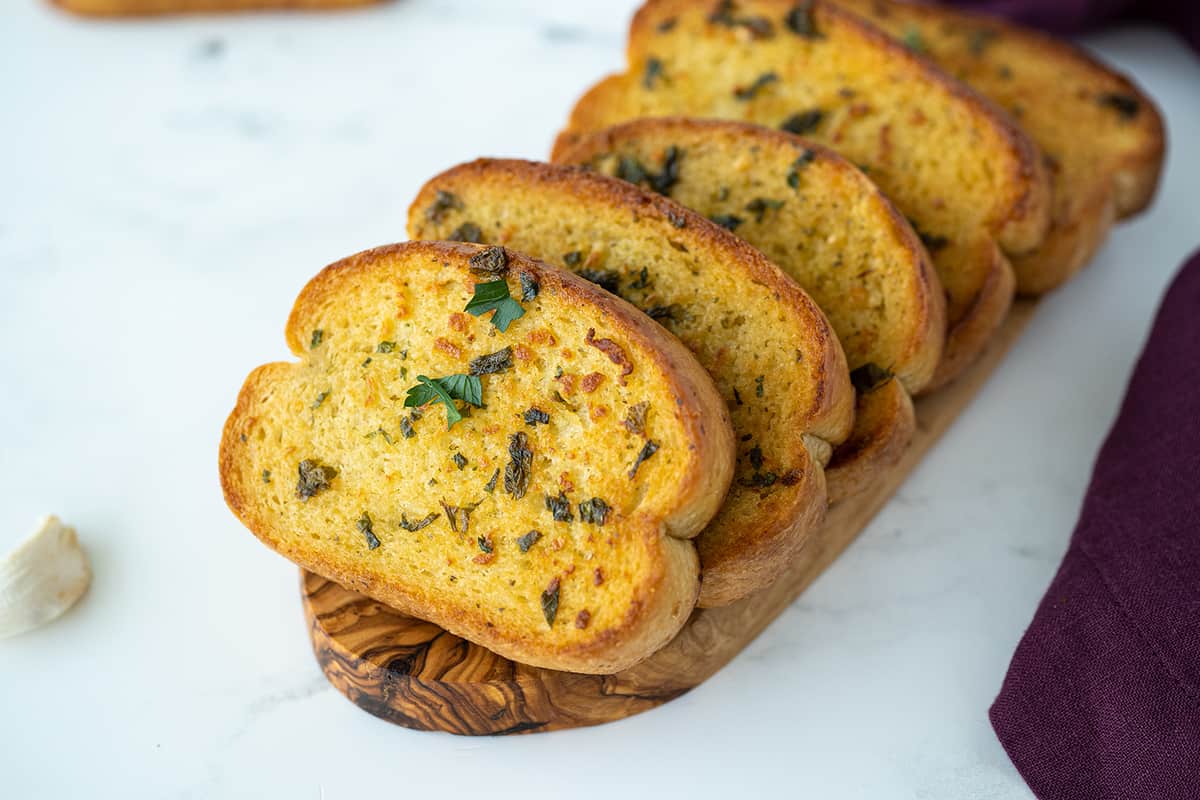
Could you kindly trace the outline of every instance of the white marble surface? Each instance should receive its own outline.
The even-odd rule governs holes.
[[[296,291],[325,263],[365,247],[402,239],[406,206],[420,183],[437,170],[479,154],[542,156],[576,95],[602,72],[618,67],[630,2],[407,0],[362,12],[308,16],[271,15],[109,23],[76,21],[32,0],[10,0],[0,11],[0,400],[0,544],[7,548],[48,510],[77,525],[94,562],[96,583],[79,608],[48,628],[0,644],[0,795],[7,797],[242,797],[339,798],[492,795],[603,797],[670,793],[686,785],[692,797],[777,796],[823,798],[1030,798],[991,732],[985,716],[1011,654],[1066,545],[1095,452],[1108,426],[1164,283],[1200,237],[1196,184],[1200,174],[1200,63],[1167,34],[1142,29],[1091,37],[1086,42],[1137,77],[1162,102],[1173,142],[1162,194],[1152,213],[1119,229],[1092,268],[1052,298],[982,395],[849,552],[740,657],[703,687],[657,711],[605,727],[540,736],[475,740],[406,731],[361,713],[326,684],[314,664],[300,616],[296,570],[247,535],[224,507],[215,477],[219,428],[248,369],[286,354],[281,329]]]

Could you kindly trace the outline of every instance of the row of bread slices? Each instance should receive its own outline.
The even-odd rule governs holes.
[[[628,503],[619,487],[608,487],[607,544],[623,567],[622,580],[589,586],[574,579],[578,559],[592,559],[592,532],[571,528],[566,555],[519,569],[436,586],[394,564],[365,572],[355,552],[320,556],[259,530],[267,523],[238,512],[256,533],[299,563],[526,663],[579,671],[612,672],[642,660],[676,633],[691,607],[732,603],[778,580],[819,528],[827,503],[851,501],[899,460],[916,428],[911,398],[950,382],[977,358],[1008,313],[1015,289],[1033,293],[1058,285],[1088,260],[1116,215],[1133,213],[1149,203],[1162,158],[1161,123],[1150,102],[1128,82],[1062,43],[978,17],[885,2],[812,3],[789,0],[650,0],[632,22],[628,72],[604,80],[584,96],[554,147],[553,164],[485,159],[456,167],[430,180],[409,209],[409,234],[414,238],[498,245],[576,273],[641,310],[682,342],[711,377],[730,414],[736,465],[730,474],[710,409],[678,397],[676,418],[708,418],[707,467],[701,482],[679,461],[662,489],[676,504],[655,519],[662,547],[693,537],[700,560],[651,558],[623,551],[620,534],[653,504],[639,505],[656,473],[631,471]],[[522,597],[540,597],[543,615],[513,612],[509,604],[480,609],[477,597],[509,597],[504,580]],[[968,76],[1030,125],[1033,138],[995,104],[947,74]],[[605,338],[634,353],[657,346],[618,326]],[[526,521],[518,497],[496,515],[516,535]],[[704,503],[688,493],[697,487],[730,486],[723,503]],[[604,303],[577,312],[598,342]],[[564,454],[548,446],[547,471],[558,474]],[[572,627],[558,611],[569,607],[589,624]],[[859,13],[905,38],[891,39]]]

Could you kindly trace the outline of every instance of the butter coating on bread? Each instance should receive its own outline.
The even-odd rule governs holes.
[[[1046,239],[1035,251],[1012,258],[1019,292],[1036,295],[1058,286],[1086,264],[1104,240],[1114,217],[1123,218],[1139,213],[1151,202],[1159,181],[1165,150],[1164,122],[1151,99],[1127,77],[1111,69],[1074,44],[996,18],[948,7],[888,0],[837,0],[840,4],[914,46],[948,72],[1010,112],[1044,153],[1053,184],[1053,223]]]
[[[922,235],[947,293],[948,348],[962,356],[945,362],[931,386],[943,384],[980,352],[1005,316],[1012,296],[983,297],[1012,285],[1011,266],[982,245],[990,239],[1010,255],[1032,251],[1042,241],[1049,223],[1051,187],[1036,147],[1001,110],[861,18],[825,2],[798,3],[793,0],[726,0],[696,3],[685,0],[649,0],[636,14],[630,30],[626,73],[603,80],[578,102],[554,150],[562,153],[584,134],[635,118],[679,115],[739,120],[787,130],[824,143],[863,168]]]
[[[523,663],[578,672],[606,673],[628,668],[670,640],[689,616],[700,587],[693,538],[717,511],[732,476],[734,445],[726,408],[708,376],[681,344],[632,307],[578,277],[498,247],[428,242],[399,244],[367,251],[327,267],[303,289],[289,319],[285,335],[296,362],[267,364],[251,373],[225,426],[220,449],[220,478],[229,507],[260,540],[299,565]],[[469,303],[502,284],[523,313],[509,319],[463,312]],[[478,397],[451,380],[450,408],[428,392],[406,407],[412,389],[449,376],[478,379]]]
[[[557,156],[560,163],[586,165],[604,174],[636,180],[711,219],[721,219],[734,233],[760,250],[812,296],[831,323],[843,347],[850,371],[863,370],[895,376],[907,392],[920,392],[932,379],[941,355],[945,334],[944,294],[930,259],[915,232],[876,186],[852,164],[829,149],[788,133],[743,123],[675,117],[638,119],[592,134]],[[894,398],[884,403],[889,413],[862,408],[892,394],[872,392],[859,398],[852,450],[838,449],[826,474],[831,498],[855,495],[898,460],[913,432],[912,413],[897,413]]]
[[[723,605],[771,583],[788,565],[823,518],[827,500],[822,469],[832,447],[848,436],[853,416],[853,394],[844,355],[829,322],[806,293],[759,252],[719,226],[667,198],[588,170],[524,161],[483,159],[455,167],[427,182],[409,210],[409,234],[415,238],[443,238],[467,230],[488,244],[503,244],[573,270],[632,302],[681,339],[713,377],[730,410],[738,440],[737,475],[724,506],[697,540],[702,566],[701,606]]]
[[[871,362],[899,377],[909,392],[919,392],[932,377],[942,350],[945,324],[943,291],[926,251],[908,223],[869,178],[832,150],[791,134],[744,123],[674,117],[640,119],[597,132],[556,156],[558,163],[586,165],[606,175],[646,174],[645,187],[670,166],[672,181],[659,184],[665,195],[707,217],[724,220],[734,233],[756,247],[806,290],[830,320],[841,342],[851,371]]]

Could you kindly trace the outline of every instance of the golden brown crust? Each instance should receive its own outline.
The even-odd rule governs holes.
[[[818,29],[827,30],[831,25],[886,55],[890,67],[914,70],[929,86],[940,89],[964,103],[964,112],[998,133],[1008,152],[996,154],[995,163],[1002,163],[1009,173],[1004,197],[989,198],[994,206],[988,215],[988,226],[1004,249],[1011,253],[1027,252],[1038,245],[1049,227],[1052,196],[1048,177],[1036,146],[1007,114],[986,98],[948,75],[930,61],[858,16],[824,0],[814,0],[811,5]],[[656,33],[660,22],[695,6],[694,0],[647,0],[636,12],[630,27],[627,60],[631,66],[645,53],[644,42]],[[794,0],[755,0],[754,10],[773,18],[782,18],[796,5]],[[568,129],[575,129],[573,113]]]
[[[1115,193],[1106,185],[1089,199],[1079,198],[1077,211],[1070,220],[1057,220],[1040,247],[1032,252],[1012,259],[1018,293],[1025,295],[1040,295],[1057,288],[1088,264],[1104,242],[1116,218]]]
[[[868,488],[875,479],[898,460],[912,436],[915,422],[907,390],[920,391],[932,378],[942,351],[946,325],[943,291],[922,244],[906,220],[853,165],[829,149],[788,133],[739,122],[672,117],[638,119],[593,133],[560,150],[556,157],[561,163],[611,167],[612,154],[640,157],[675,146],[681,169],[670,195],[709,217],[739,207],[746,199],[729,190],[745,179],[758,188],[780,183],[779,164],[792,165],[798,153],[806,152],[804,206],[784,206],[769,229],[743,225],[736,230],[752,244],[776,257],[778,264],[807,289],[805,278],[818,268],[835,275],[863,254],[840,252],[824,261],[805,247],[808,256],[802,269],[787,256],[800,244],[771,249],[783,231],[817,226],[825,237],[839,236],[838,229],[821,223],[809,209],[828,191],[831,206],[854,216],[854,227],[865,227],[875,249],[867,263],[904,265],[891,284],[883,284],[888,313],[878,312],[870,327],[876,342],[855,356],[843,339],[851,369],[869,362],[890,370],[899,378],[858,399],[854,428],[848,440],[835,447],[826,478],[831,503]],[[853,310],[840,290],[827,298],[833,305],[824,307],[836,330],[841,324],[852,334],[863,322],[850,316]],[[715,578],[704,583],[701,605],[714,605],[732,593]],[[703,173],[697,176],[692,163],[700,147],[705,149]],[[730,207],[713,201],[722,188],[735,203]],[[799,216],[794,221],[783,216],[789,212]]]
[[[792,503],[782,507],[775,505],[761,522],[763,531],[772,531],[772,535],[749,535],[741,537],[736,552],[702,536],[696,541],[701,561],[701,587],[697,605],[702,608],[725,606],[773,584],[801,552],[823,521],[828,504],[824,473],[814,458],[810,457],[796,470],[797,481]]]
[[[409,233],[415,237],[442,236],[487,197],[513,203],[509,208],[492,201],[482,233],[552,260],[574,247],[584,227],[598,238],[636,239],[642,235],[679,242],[684,253],[706,254],[709,264],[772,303],[760,313],[782,315],[781,330],[802,330],[805,338],[796,340],[780,358],[812,373],[811,405],[788,418],[772,444],[789,452],[787,483],[762,489],[772,498],[737,515],[725,507],[697,541],[705,576],[700,602],[705,605],[729,602],[770,583],[787,565],[824,513],[826,504],[820,470],[830,445],[842,441],[851,430],[853,396],[844,355],[828,321],[805,292],[754,248],[701,216],[664,197],[588,170],[522,161],[483,159],[455,167],[427,182],[409,210]],[[440,191],[456,196],[468,210],[434,224],[428,213]],[[695,344],[703,358],[727,359],[725,341],[706,336]],[[673,255],[670,264],[658,261],[656,269],[667,269],[685,283],[693,282],[687,257]],[[523,207],[556,209],[553,223],[523,223],[519,215]],[[729,312],[745,311],[732,295],[717,295],[708,301],[713,309],[732,303]],[[601,219],[621,219],[619,230],[597,227]],[[731,402],[737,398],[735,384],[719,383]],[[738,376],[752,387],[753,374]],[[720,598],[713,598],[711,588],[720,588]],[[809,449],[821,451],[815,461]],[[793,360],[792,349],[803,357]]]
[[[905,264],[910,269],[911,286],[905,288],[905,307],[909,307],[905,330],[888,330],[883,334],[894,347],[897,338],[903,341],[900,357],[887,366],[911,392],[919,392],[932,378],[943,349],[946,325],[944,293],[925,248],[907,221],[877,187],[852,164],[830,148],[795,135],[757,125],[726,120],[679,117],[657,117],[637,119],[588,134],[564,139],[556,146],[553,161],[560,164],[587,165],[601,155],[620,151],[624,142],[643,140],[679,143],[686,147],[697,140],[726,141],[737,147],[730,154],[730,168],[738,154],[747,150],[758,152],[783,151],[790,153],[806,150],[812,153],[814,161],[860,192],[845,199],[856,208],[863,204],[885,220],[886,231],[880,231],[908,252]]]
[[[694,212],[662,196],[643,191],[629,184],[582,169],[529,161],[481,158],[454,167],[429,180],[409,207],[409,234],[418,235],[422,229],[422,212],[433,200],[440,182],[455,179],[493,178],[505,174],[509,180],[542,182],[569,186],[572,193],[583,198],[591,198],[612,206],[633,209],[637,215],[656,220],[663,227],[676,227],[670,217],[679,215],[687,221],[682,230],[706,249],[719,254],[728,268],[744,271],[747,279],[768,288],[806,320],[812,337],[810,359],[825,366],[815,395],[816,401],[802,419],[807,431],[832,443],[840,442],[847,436],[852,425],[852,414],[846,410],[852,404],[850,382],[839,377],[845,366],[844,356],[833,331],[822,312],[807,294],[758,251],[742,240]],[[664,330],[643,314],[639,314],[642,323],[665,334]]]
[[[996,243],[988,239],[982,239],[975,244],[983,254],[980,258],[989,258],[992,264],[987,281],[980,289],[972,306],[948,331],[945,349],[932,381],[922,390],[921,394],[932,392],[952,381],[977,359],[1007,316],[1014,300],[1016,283],[1013,268]]]
[[[605,79],[580,99],[554,149],[557,156],[584,133],[635,117],[685,113],[742,119],[776,125],[792,110],[814,101],[837,111],[825,127],[812,135],[871,167],[871,176],[932,241],[948,236],[958,247],[937,249],[931,254],[948,295],[947,316],[955,359],[940,366],[942,384],[968,364],[988,340],[977,333],[989,322],[997,326],[1003,318],[1005,276],[998,273],[990,252],[970,243],[988,233],[1010,253],[1030,252],[1040,243],[1050,223],[1052,193],[1045,165],[1033,144],[1001,110],[857,16],[828,4],[815,3],[812,10],[823,38],[791,42],[779,21],[795,6],[790,0],[749,0],[737,6],[743,15],[761,15],[775,26],[775,35],[746,44],[750,34],[712,23],[703,7],[680,0],[650,0],[638,12],[631,27],[627,73]],[[739,68],[734,80],[748,81],[757,69],[760,77],[772,74],[816,75],[809,67],[830,63],[829,55],[862,62],[855,76],[880,87],[875,94],[856,94],[860,84],[832,67],[811,80],[779,81],[778,87],[744,99],[739,93],[744,84],[733,85],[737,103],[724,84],[713,85],[706,70],[723,48],[729,48],[730,69]],[[953,137],[943,151],[959,153],[969,176],[937,166],[911,131],[936,118],[939,131],[970,130],[972,134]],[[924,172],[891,173],[895,163],[891,155],[934,165],[927,176],[928,186],[914,180]],[[665,74],[677,67],[676,79],[646,87],[642,78],[651,58],[659,61]],[[904,111],[913,97],[930,97],[929,117]],[[878,118],[871,103],[878,100],[893,116]],[[955,261],[949,253],[982,256],[981,261]],[[983,148],[990,154],[985,168],[975,155]],[[837,46],[819,60],[815,48]],[[674,19],[679,23],[660,33],[661,23]],[[847,129],[857,139],[841,139]],[[913,94],[917,84],[930,90]],[[896,145],[898,136],[907,142],[903,148]],[[696,37],[685,45],[680,36]]]
[[[674,537],[693,536],[716,509],[732,476],[733,442],[724,404],[708,377],[683,346],[628,305],[575,276],[509,252],[510,266],[534,276],[543,292],[576,309],[581,320],[605,318],[607,330],[617,330],[638,346],[637,356],[654,359],[678,403],[691,446],[675,503],[654,517],[640,511],[625,528],[646,560],[621,623],[565,643],[548,642],[546,635],[496,626],[474,606],[392,580],[367,568],[361,560],[324,558],[311,546],[286,538],[262,503],[255,501],[256,482],[246,469],[260,405],[298,366],[281,362],[262,366],[249,375],[223,431],[219,460],[222,486],[228,506],[262,541],[305,568],[444,627],[514,659],[540,666],[571,671],[614,672],[634,664],[670,639],[687,618],[698,591],[697,556],[691,543]],[[427,256],[467,275],[466,261],[482,247],[439,243],[408,243],[369,250],[325,268],[302,292],[290,316],[285,336],[294,355],[303,355],[314,315],[338,296],[339,289],[375,269],[393,269]]]
[[[870,391],[857,395],[855,431],[836,451],[826,470],[826,478],[830,505],[844,501],[868,489],[898,462],[908,447],[916,430],[916,418],[910,395],[899,381],[892,379]]]
[[[265,10],[307,10],[311,11],[330,10],[377,4],[383,0],[50,0],[51,3],[69,12],[85,16],[110,17]]]
[[[1070,42],[987,15],[940,5],[886,0],[836,0],[840,5],[897,35],[918,36],[926,53],[938,64],[1018,117],[1028,134],[1045,152],[1053,179],[1054,211],[1051,230],[1038,250],[1012,256],[1020,293],[1039,294],[1060,285],[1086,264],[1105,237],[1114,215],[1121,218],[1140,212],[1153,200],[1166,147],[1162,119],[1152,100],[1132,82]],[[1077,131],[1087,129],[1088,137],[1077,139]],[[1105,97],[1121,101],[1106,104]]]

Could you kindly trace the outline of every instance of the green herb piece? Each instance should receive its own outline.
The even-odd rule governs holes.
[[[858,394],[866,394],[880,387],[893,377],[892,373],[872,362],[869,362],[851,371],[850,376],[851,381]]]
[[[497,483],[500,471],[497,467],[488,481],[484,486],[484,491],[488,493],[493,493]]]
[[[710,220],[720,226],[730,231],[735,231],[744,220],[736,215],[721,214],[710,217]]]
[[[478,503],[460,507],[449,505],[442,499],[440,503],[447,518],[452,531],[456,533],[467,534],[469,529],[470,515],[478,506]]]
[[[651,57],[647,61],[643,75],[642,82],[642,87],[648,90],[654,90],[656,81],[665,78],[662,61],[657,58]]]
[[[469,262],[470,269],[474,272],[492,275],[498,275],[506,272],[508,265],[508,254],[503,247],[491,246],[470,257]]]
[[[578,508],[581,521],[600,526],[604,525],[611,510],[610,506],[602,499],[598,497],[594,497],[589,500],[584,501],[579,504]]]
[[[639,290],[649,288],[649,275],[647,267],[642,267],[638,274],[638,276],[629,286],[629,288]]]
[[[785,201],[759,197],[754,199],[745,206],[745,210],[755,215],[755,221],[761,223],[765,215],[768,210],[776,211],[783,207]]]
[[[306,501],[320,492],[328,489],[332,480],[339,473],[332,467],[323,465],[313,459],[306,459],[298,463],[298,473],[297,496]]]
[[[453,210],[462,210],[463,206],[460,200],[453,194],[449,192],[441,190],[437,190],[434,202],[425,210],[425,215],[428,220],[436,223],[441,222],[446,212]]]
[[[652,319],[661,324],[668,322],[678,322],[683,310],[681,306],[677,304],[652,306],[644,312]]]
[[[545,619],[550,627],[552,627],[556,618],[559,605],[560,591],[560,579],[555,577],[541,595],[541,605]]]
[[[433,512],[418,521],[411,521],[403,514],[399,524],[402,529],[411,532],[416,532],[426,527],[436,520],[440,516],[437,512]]]
[[[796,35],[806,38],[813,39],[823,38],[817,29],[813,17],[811,0],[805,0],[796,4],[787,14],[784,19],[785,26]]]
[[[767,18],[759,16],[754,17],[743,17],[738,20],[738,24],[747,29],[751,34],[753,39],[765,39],[774,36],[774,26]]]
[[[469,363],[469,374],[475,376],[501,373],[513,367],[512,347],[506,347],[498,351],[471,359]]]
[[[376,353],[389,354],[395,351],[397,346],[395,341],[382,341],[377,346]]]
[[[523,498],[528,488],[532,463],[533,452],[528,446],[528,436],[523,432],[518,432],[510,435],[508,448],[510,459],[504,470],[504,490],[515,499]]]
[[[740,17],[736,15],[736,6],[731,0],[721,0],[707,19],[710,23],[732,28],[745,27],[754,39],[770,38],[774,33],[774,27],[768,18],[757,16]]]
[[[452,460],[456,466],[460,471],[464,469],[467,463],[467,459],[460,453],[456,452],[452,457]]]
[[[569,267],[577,267],[582,261],[582,255],[581,251],[572,251],[564,254],[563,258],[564,264]]]
[[[619,158],[615,177],[636,185],[644,184],[657,193],[667,195],[679,179],[679,163],[683,153],[675,146],[669,146],[665,152],[661,171],[657,173],[651,172],[639,161],[633,157],[624,155]],[[676,227],[684,227],[673,220]]]
[[[651,440],[647,440],[629,471],[628,476],[631,480],[635,478],[637,472],[641,465],[658,451],[659,447],[658,443]]]
[[[930,253],[935,253],[945,247],[949,244],[949,239],[945,236],[929,234],[918,230],[918,237]]]
[[[535,428],[537,424],[549,424],[550,417],[548,413],[535,407],[532,407],[524,412],[523,417],[525,424]]]
[[[323,329],[314,329],[311,334],[310,346],[310,350],[315,349],[322,343],[324,335]]]
[[[271,474],[270,470],[263,469],[262,474],[262,478],[263,482],[269,484],[271,481]]]
[[[331,394],[331,390],[325,390],[317,395],[313,402],[310,405],[310,409],[318,409],[329,396]]]
[[[748,457],[753,468],[757,471],[761,470],[764,463],[764,459],[762,451],[758,445],[749,450]]]
[[[779,480],[777,474],[773,472],[769,472],[765,473],[755,472],[750,478],[739,480],[739,484],[745,487],[752,488],[768,488],[774,485]]]
[[[405,416],[400,418],[399,425],[400,431],[404,439],[412,439],[415,435],[415,431],[412,418]]]
[[[1115,110],[1123,119],[1130,120],[1136,117],[1140,109],[1140,102],[1135,96],[1119,93],[1105,93],[1098,98],[1098,103],[1102,106]]]
[[[969,34],[968,41],[968,49],[972,56],[978,57],[982,55],[985,50],[993,41],[999,37],[999,31],[993,29],[981,28],[973,31]]]
[[[666,33],[672,30],[676,25],[678,21],[674,16],[659,23],[656,30],[660,33]]]
[[[639,436],[643,434],[645,430],[645,423],[649,405],[648,401],[642,401],[629,407],[626,417],[622,424],[631,433]]]
[[[903,37],[903,42],[907,48],[916,53],[923,54],[927,52],[927,48],[919,30],[914,26],[909,26],[906,30]]]
[[[572,522],[574,518],[569,501],[566,497],[564,492],[560,491],[559,495],[555,498],[545,494],[545,503],[547,510],[551,511],[554,520],[560,522]]]
[[[481,551],[488,554],[492,553],[494,549],[492,541],[490,537],[481,536],[477,538],[477,543]]]
[[[478,376],[454,375],[436,379],[431,379],[423,375],[417,375],[419,384],[407,390],[404,407],[419,407],[435,401],[443,404],[446,408],[448,428],[462,420],[462,416],[454,402],[455,398],[477,407],[482,407],[482,387]]]
[[[635,184],[640,184],[647,179],[649,174],[637,159],[627,156],[621,156],[618,162],[618,166],[616,172],[616,177],[627,182]]]
[[[536,298],[540,290],[539,284],[533,275],[527,272],[522,272],[518,275],[521,288],[521,300],[527,302]]]
[[[765,87],[779,80],[778,74],[772,71],[760,75],[748,86],[734,88],[734,95],[737,100],[744,101],[748,101],[754,98]]]
[[[367,366],[372,362],[372,358],[371,357],[367,357],[361,364],[362,368]]]
[[[619,294],[619,287],[620,275],[616,271],[590,268],[587,268],[577,271],[580,276],[613,294]]]
[[[651,188],[659,194],[667,195],[679,179],[679,164],[682,154],[677,147],[672,145],[668,147],[664,154],[664,159],[661,171],[656,174],[648,176]],[[684,226],[676,224],[675,228]]]
[[[556,401],[573,411],[577,410],[577,406],[566,400],[557,389],[554,392],[554,397]]]
[[[365,438],[372,439],[378,436],[382,436],[389,445],[394,444],[393,440],[386,430],[380,427],[378,429],[365,435]],[[403,421],[402,419],[401,427],[403,428]]]
[[[733,390],[734,397],[736,405],[740,407],[743,405],[743,401],[736,387]]]
[[[536,542],[542,538],[542,534],[536,530],[532,530],[517,539],[518,547],[521,553],[526,553]]]
[[[797,135],[803,135],[814,131],[825,118],[825,112],[819,108],[813,108],[790,115],[780,126],[781,130]]]
[[[933,253],[943,248],[949,244],[949,239],[944,236],[930,234],[923,230],[915,221],[910,218],[906,218],[910,226],[929,252]]]
[[[483,235],[480,228],[477,224],[468,221],[463,223],[448,235],[448,240],[451,241],[471,243],[483,243]]]
[[[756,390],[756,397],[761,398],[764,396],[764,385],[765,375],[761,375],[755,378]]]
[[[506,332],[511,323],[526,313],[520,304],[511,298],[507,282],[503,279],[475,285],[474,295],[463,310],[478,317],[490,311],[495,311],[490,321],[500,332]]]
[[[373,531],[373,523],[368,513],[364,510],[356,525],[358,532],[362,534],[366,539],[369,550],[373,550],[379,547],[381,543]]]

